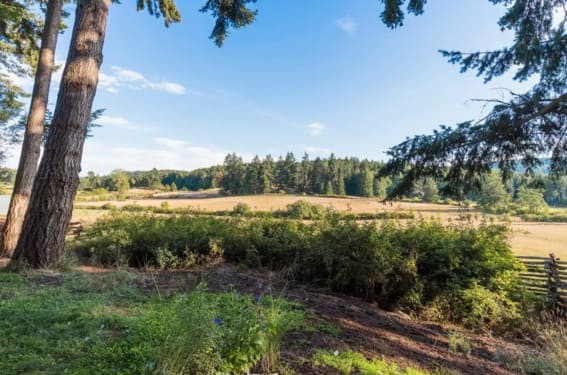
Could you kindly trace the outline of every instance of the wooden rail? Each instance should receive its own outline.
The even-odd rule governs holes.
[[[520,273],[522,283],[529,291],[546,298],[550,308],[563,314],[567,314],[567,262],[555,257],[553,253],[549,257],[531,256],[518,256],[519,261],[524,264],[525,270]]]

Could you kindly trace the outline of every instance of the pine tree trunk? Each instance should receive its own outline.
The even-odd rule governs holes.
[[[68,55],[59,91],[55,110],[44,152],[33,187],[29,208],[25,217],[23,228],[14,255],[15,261],[24,262],[33,268],[57,267],[64,253],[64,243],[67,229],[72,213],[73,203],[79,183],[79,176],[84,142],[87,134],[87,125],[98,82],[99,69],[102,62],[102,52],[110,0],[79,0],[76,9],[75,22]]]
[[[63,0],[50,0],[48,4],[39,57],[31,100],[30,110],[28,115],[16,179],[4,228],[2,233],[0,254],[11,257],[15,248],[23,225],[25,213],[27,209],[40,155],[41,141],[44,130],[45,117],[49,94],[51,79],[54,66],[54,58],[62,12]]]

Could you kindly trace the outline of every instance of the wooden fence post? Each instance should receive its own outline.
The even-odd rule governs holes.
[[[560,267],[559,263],[560,259],[555,257],[554,253],[550,253],[550,259],[546,262],[546,266],[548,275],[547,287],[548,285],[548,296],[551,310],[560,313],[567,308],[564,300],[560,293],[560,289],[565,287],[565,284],[562,282],[560,272]]]

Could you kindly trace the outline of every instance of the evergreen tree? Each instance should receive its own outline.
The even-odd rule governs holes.
[[[369,197],[373,196],[374,192],[374,184],[375,174],[366,161],[362,164],[361,177],[360,195],[365,197]]]
[[[508,210],[510,201],[510,196],[506,190],[501,178],[496,171],[483,176],[483,180],[478,201],[479,206],[485,210],[493,212],[503,212]]]
[[[245,182],[246,170],[241,157],[238,156],[234,153],[227,155],[224,162],[224,173],[220,185],[224,194],[231,195],[237,195],[246,193]]]
[[[25,218],[22,233],[13,257],[19,261],[24,261],[33,267],[46,267],[56,265],[64,254],[64,243],[68,225],[71,218],[73,201],[79,184],[79,174],[84,142],[87,135],[87,126],[97,86],[99,69],[102,62],[102,48],[104,43],[108,13],[111,0],[79,0],[76,7],[75,22],[66,63],[62,78],[52,124],[32,192],[28,213]],[[254,20],[256,13],[245,6],[253,0],[208,0],[201,11],[211,13],[217,20],[211,36],[219,46],[223,43],[230,27],[240,27],[245,26]],[[163,16],[166,26],[173,22],[179,22],[181,18],[173,0],[137,0],[138,9],[146,8],[152,15]],[[86,40],[90,43],[80,42]]]
[[[483,174],[489,173],[494,166],[498,167],[504,178],[509,178],[520,162],[528,173],[541,165],[540,155],[551,155],[550,171],[557,175],[567,171],[567,81],[567,36],[564,19],[555,23],[556,14],[564,14],[567,5],[567,0],[489,0],[494,4],[501,4],[505,14],[498,20],[501,31],[513,30],[514,36],[510,45],[500,49],[471,53],[442,51],[443,55],[452,63],[459,64],[462,72],[473,70],[487,82],[510,71],[515,71],[514,80],[525,81],[531,78],[535,83],[527,92],[517,94],[510,92],[506,100],[486,101],[495,105],[480,123],[471,121],[459,124],[454,128],[443,126],[432,134],[410,138],[389,150],[390,160],[382,172],[384,176],[400,173],[405,175],[391,195],[398,196],[407,193],[415,181],[427,176],[444,179],[447,192],[457,193],[480,187]],[[385,18],[394,26],[398,24],[395,11],[388,11]],[[386,3],[402,3],[394,1]]]
[[[391,187],[392,182],[390,178],[388,177],[383,177],[381,178],[376,178],[374,182],[374,194],[377,198],[382,199],[386,199],[386,198],[388,194],[388,189],[390,185]]]
[[[311,165],[308,154],[304,152],[304,156],[302,157],[301,164],[298,169],[298,191],[307,193],[312,191],[310,173],[311,175]]]
[[[54,57],[61,21],[63,4],[64,0],[48,0],[45,21],[36,71],[34,86],[31,98],[31,104],[25,128],[18,169],[4,228],[2,233],[1,244],[2,248],[0,252],[10,257],[14,251],[21,232],[24,218],[28,206],[39,159],[46,117],[51,78],[54,67]]]
[[[327,161],[328,168],[327,169],[327,183],[326,194],[331,195],[338,194],[338,185],[339,175],[337,161],[334,154],[332,152]]]
[[[339,168],[337,175],[337,179],[335,187],[335,193],[338,195],[346,195],[345,180],[343,177],[343,171],[340,169]]]
[[[262,164],[260,158],[256,155],[250,164],[247,165],[246,172],[246,178],[245,189],[247,193],[256,194],[263,192],[261,173],[262,173]]]
[[[424,180],[423,187],[423,195],[422,199],[426,202],[437,202],[439,199],[439,191],[437,183],[433,178],[427,178]]]
[[[264,193],[269,193],[272,191],[274,183],[274,178],[273,174],[274,168],[274,163],[273,159],[271,155],[267,155],[263,161],[261,166],[260,183],[260,191]]]
[[[313,190],[313,193],[318,194],[324,194],[326,191],[326,162],[318,157],[314,160],[311,178],[311,186]]]

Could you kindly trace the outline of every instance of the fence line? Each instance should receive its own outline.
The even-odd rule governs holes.
[[[551,253],[549,257],[533,256],[517,256],[520,262],[524,264],[525,270],[520,273],[522,284],[529,290],[536,294],[546,298],[551,309],[567,314],[567,261],[562,261]]]

